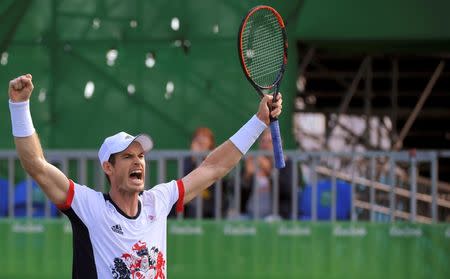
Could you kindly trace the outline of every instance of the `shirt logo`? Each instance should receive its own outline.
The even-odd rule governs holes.
[[[150,248],[148,247],[146,242],[140,240],[132,246],[131,250],[121,253],[121,256],[116,257],[110,265],[112,276],[112,278],[137,278],[142,279],[146,278],[159,279],[166,279],[166,260],[163,251],[154,246]]]
[[[118,223],[117,225],[115,225],[111,227],[112,231],[113,231],[121,235],[123,235],[123,232],[121,227]]]

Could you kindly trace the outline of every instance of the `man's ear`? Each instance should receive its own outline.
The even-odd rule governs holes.
[[[111,163],[107,161],[106,161],[104,162],[103,162],[102,166],[103,170],[107,175],[111,175],[112,173],[112,171],[113,167]]]

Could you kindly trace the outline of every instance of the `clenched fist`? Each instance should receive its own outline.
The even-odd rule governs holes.
[[[32,81],[32,76],[31,74],[27,74],[16,78],[16,79],[11,80],[9,84],[9,97],[12,102],[23,102],[29,100],[30,97],[32,93],[34,87]]]

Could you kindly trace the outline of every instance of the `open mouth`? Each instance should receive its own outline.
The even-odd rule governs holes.
[[[135,170],[131,172],[129,176],[130,178],[135,179],[142,180],[143,174],[141,170]]]

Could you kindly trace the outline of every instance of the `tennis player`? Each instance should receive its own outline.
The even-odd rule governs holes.
[[[248,150],[269,123],[269,114],[275,117],[280,115],[282,108],[282,99],[272,104],[272,97],[267,95],[261,100],[257,113],[228,140],[211,152],[200,166],[179,180],[157,185],[149,190],[144,190],[145,172],[146,168],[145,153],[152,149],[153,143],[150,137],[144,134],[133,136],[122,131],[105,139],[98,152],[99,160],[111,186],[109,193],[104,194],[70,180],[57,168],[46,161],[38,136],[33,125],[29,107],[29,102],[33,89],[32,76],[28,73],[9,82],[9,106],[11,115],[12,129],[19,158],[25,170],[37,182],[48,197],[70,220],[73,233],[73,278],[167,278],[167,269],[166,238],[167,216],[175,202],[178,211],[183,211],[183,205],[193,199],[206,188],[228,173]],[[270,113],[268,106],[273,108]]]

